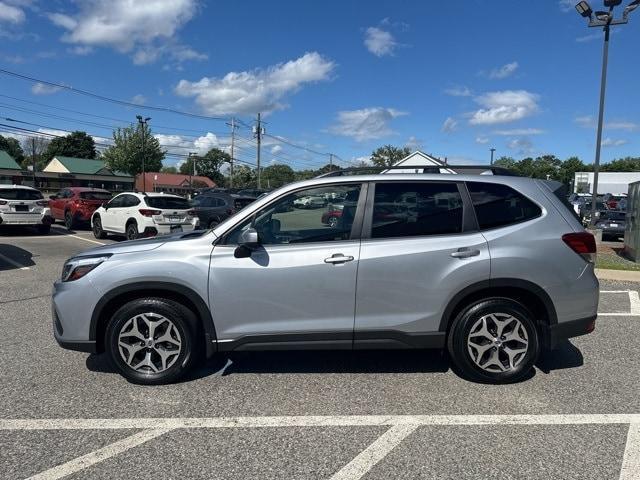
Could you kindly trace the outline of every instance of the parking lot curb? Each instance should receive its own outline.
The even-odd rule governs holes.
[[[617,270],[609,269],[595,269],[595,273],[598,279],[601,280],[626,281],[627,282],[640,282],[640,271]]]

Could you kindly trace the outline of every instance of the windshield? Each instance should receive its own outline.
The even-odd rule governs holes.
[[[80,198],[88,200],[94,200],[107,201],[111,199],[111,194],[108,192],[89,191],[85,192],[81,192],[80,194]]]
[[[146,202],[149,207],[161,209],[178,209],[176,210],[185,209],[189,209],[191,206],[188,200],[178,197],[167,197],[155,196],[153,197],[147,197]]]
[[[7,200],[36,200],[43,199],[42,193],[36,190],[15,188],[13,189],[0,189],[0,198]]]

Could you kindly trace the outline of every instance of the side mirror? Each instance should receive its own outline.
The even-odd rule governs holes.
[[[253,228],[249,228],[241,233],[238,239],[238,246],[234,252],[234,258],[247,258],[251,256],[253,249],[259,245],[258,232]]]
[[[240,233],[238,240],[238,245],[245,246],[251,248],[255,247],[259,244],[259,240],[257,231],[253,228],[249,228]]]

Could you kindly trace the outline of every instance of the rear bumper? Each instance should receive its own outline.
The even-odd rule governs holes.
[[[41,213],[21,213],[5,212],[0,215],[0,224],[7,225],[39,225],[43,224],[48,225],[52,224],[54,220],[51,216],[48,209],[45,209],[45,211]]]
[[[543,337],[543,341],[546,347],[552,349],[564,340],[590,333],[595,329],[596,315],[566,322],[562,322],[554,325],[548,326]]]

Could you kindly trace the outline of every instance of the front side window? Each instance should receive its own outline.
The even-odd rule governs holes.
[[[385,238],[450,234],[456,234],[462,232],[463,216],[463,202],[456,183],[430,183],[425,182],[405,183],[394,182],[376,184],[373,212],[371,238]]]
[[[121,195],[114,197],[107,205],[108,208],[119,208],[124,206],[124,203],[126,195]]]
[[[489,229],[518,223],[538,217],[542,213],[540,207],[510,187],[500,184],[476,182],[468,182],[467,187],[471,197],[480,229]]]
[[[266,245],[340,241],[350,239],[361,188],[360,184],[332,185],[299,191],[280,198],[256,213],[252,218],[230,232],[226,239],[226,244],[237,244],[238,237],[243,230],[253,227],[257,230],[261,244]]]

